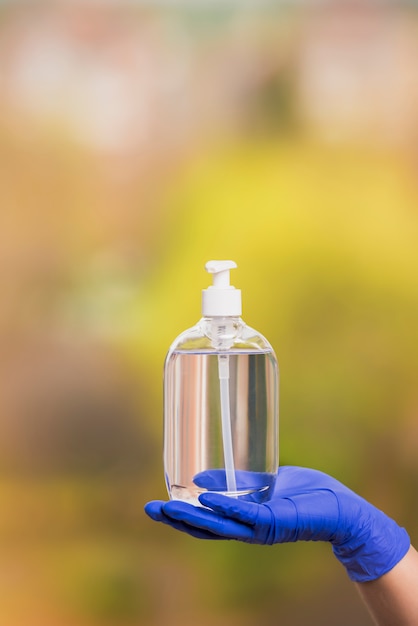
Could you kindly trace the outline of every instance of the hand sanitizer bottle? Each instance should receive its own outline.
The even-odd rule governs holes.
[[[259,502],[268,499],[276,479],[278,460],[278,364],[272,347],[262,335],[245,324],[241,317],[241,292],[230,285],[229,270],[238,266],[232,261],[211,261],[206,264],[206,270],[213,275],[213,285],[202,292],[202,318],[196,325],[179,335],[168,350],[164,370],[164,463],[166,483],[169,497],[198,504],[198,495],[207,490]]]

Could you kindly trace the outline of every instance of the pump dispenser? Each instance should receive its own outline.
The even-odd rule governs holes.
[[[265,337],[245,324],[241,317],[241,291],[230,285],[230,270],[238,267],[234,261],[208,261],[205,268],[213,277],[213,284],[202,291],[202,318],[196,325],[182,333],[173,343],[167,354],[164,370],[164,460],[166,483],[170,498],[183,500],[198,504],[198,495],[207,490],[259,502],[268,499],[276,478],[278,459],[278,366],[273,349]]]
[[[206,271],[213,275],[213,285],[202,291],[202,313],[204,317],[227,316],[240,316],[242,311],[241,300],[241,291],[230,285],[230,270],[237,267],[236,263],[232,261],[209,261],[205,267]]]

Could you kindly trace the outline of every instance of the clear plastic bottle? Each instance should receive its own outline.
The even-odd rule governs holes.
[[[170,498],[183,500],[198,504],[198,495],[204,491],[217,491],[233,497],[242,497],[259,502],[267,500],[275,481],[278,462],[278,367],[273,348],[262,335],[245,324],[241,318],[241,292],[229,285],[229,270],[237,265],[231,261],[212,261],[206,264],[207,271],[213,274],[214,284],[202,293],[202,318],[197,324],[180,335],[172,344],[166,358],[164,372],[164,460],[166,484]]]

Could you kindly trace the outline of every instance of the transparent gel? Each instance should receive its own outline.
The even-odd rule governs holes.
[[[199,494],[207,490],[220,492],[233,497],[251,496],[253,500],[260,502],[268,499],[275,480],[278,462],[276,449],[277,369],[274,354],[270,351],[228,351],[229,370],[228,389],[230,438],[233,461],[225,459],[225,444],[228,445],[222,418],[222,390],[219,377],[219,356],[226,356],[219,352],[192,352],[179,350],[172,353],[166,367],[165,443],[164,456],[167,488],[171,498],[189,501],[196,504]],[[207,483],[199,481],[199,475],[207,472]],[[234,474],[232,481],[227,476],[232,469]]]

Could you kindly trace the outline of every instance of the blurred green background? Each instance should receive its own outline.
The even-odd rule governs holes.
[[[0,570],[1,586],[0,623],[10,626],[256,625],[371,625],[370,618],[328,545],[308,544],[263,547],[224,543],[208,545],[151,522],[142,511],[147,499],[166,499],[162,463],[162,366],[170,341],[200,318],[200,291],[209,284],[203,265],[211,258],[233,258],[238,264],[232,282],[243,291],[243,319],[268,337],[278,356],[281,372],[280,463],[311,466],[333,474],[405,525],[417,543],[418,437],[418,182],[418,13],[411,2],[258,2],[248,1],[110,2],[2,2],[0,8],[0,343]]]

